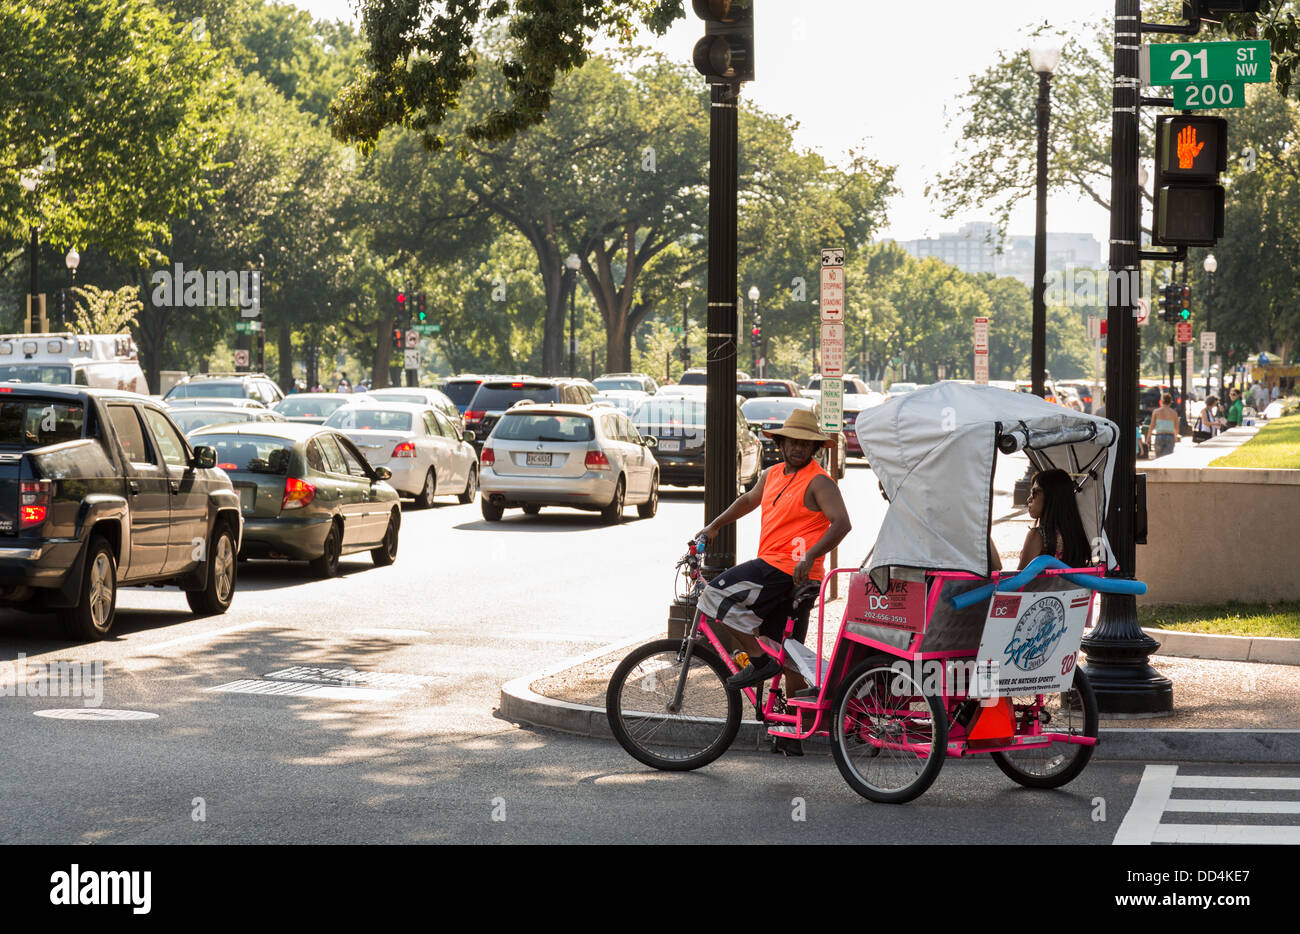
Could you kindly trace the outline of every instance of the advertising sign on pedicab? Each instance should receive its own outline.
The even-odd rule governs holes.
[[[895,578],[888,583],[886,591],[882,593],[867,574],[860,573],[852,575],[844,619],[844,625],[870,624],[916,632],[924,629],[925,615],[924,611],[925,591],[925,580],[913,581]]]
[[[971,694],[980,697],[1022,696],[1066,692],[1074,680],[1074,670],[1093,595],[1090,590],[1081,588],[1061,591],[994,594],[990,603],[977,655],[976,688]]]

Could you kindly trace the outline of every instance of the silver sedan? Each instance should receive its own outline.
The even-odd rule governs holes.
[[[478,490],[478,459],[472,443],[472,432],[464,433],[442,413],[428,406],[410,403],[370,401],[351,403],[336,410],[324,425],[339,430],[356,444],[372,466],[385,466],[393,474],[387,482],[405,496],[414,496],[420,506],[430,507],[437,495],[456,495],[461,503],[472,503]]]

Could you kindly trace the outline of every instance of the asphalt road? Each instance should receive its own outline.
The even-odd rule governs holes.
[[[1017,788],[989,762],[949,762],[927,795],[904,808],[870,805],[849,790],[828,757],[785,758],[738,749],[697,774],[662,774],[643,769],[612,743],[517,727],[494,714],[501,683],[570,657],[661,629],[671,595],[673,563],[704,519],[701,493],[667,491],[657,517],[606,528],[595,515],[553,509],[531,518],[512,510],[501,523],[484,523],[476,505],[405,510],[398,559],[390,568],[374,568],[367,555],[344,558],[341,578],[310,581],[304,564],[243,564],[235,604],[225,616],[196,620],[174,589],[125,590],[119,596],[118,635],[108,642],[77,646],[48,638],[49,619],[10,612],[0,617],[0,660],[13,667],[60,660],[103,664],[102,704],[90,709],[78,697],[0,697],[0,740],[9,753],[0,777],[0,841],[11,843],[715,842],[1110,843],[1143,775],[1142,763],[1095,763],[1065,791],[1031,793]],[[858,564],[873,539],[884,508],[869,470],[854,464],[843,486],[856,526],[841,550],[841,564]],[[57,708],[96,711],[96,720],[56,719],[35,714]],[[757,515],[740,528],[741,557],[754,553]],[[1212,774],[1285,775],[1287,770],[1214,766]],[[151,719],[104,720],[105,709],[151,713]]]

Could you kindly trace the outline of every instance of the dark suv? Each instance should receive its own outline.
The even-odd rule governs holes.
[[[492,429],[505,411],[520,401],[574,405],[591,405],[594,401],[593,387],[586,379],[517,377],[512,379],[489,379],[480,384],[464,413],[465,429],[476,433],[475,448],[480,451]]]
[[[168,403],[183,399],[198,398],[237,398],[252,399],[270,408],[286,397],[270,377],[260,373],[239,373],[235,374],[199,374],[186,378],[172,387],[164,397],[164,401]]]

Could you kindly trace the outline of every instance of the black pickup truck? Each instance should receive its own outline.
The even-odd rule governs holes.
[[[227,475],[215,467],[215,449],[190,447],[161,404],[134,393],[69,386],[0,383],[0,604],[35,611],[53,610],[68,637],[81,640],[105,639],[113,626],[118,585],[175,584],[184,589],[191,609],[204,616],[226,612],[234,595],[242,522],[239,500]]]

